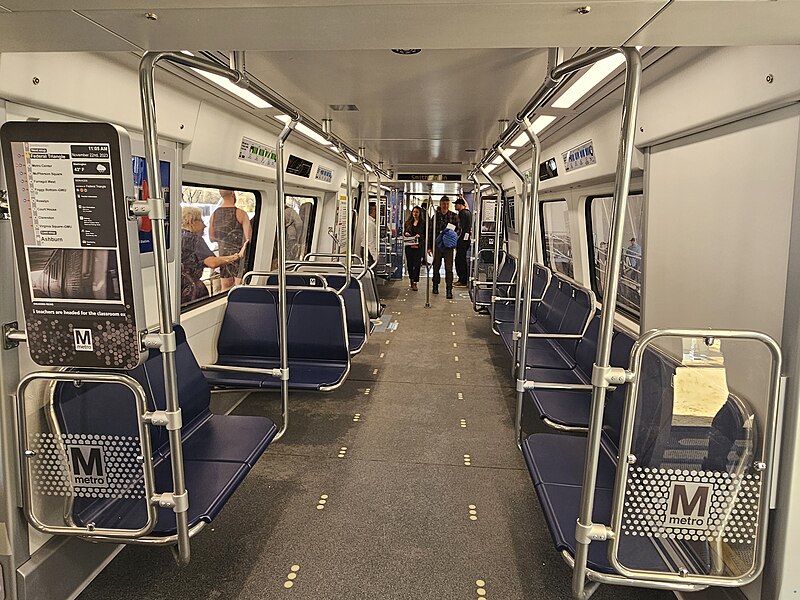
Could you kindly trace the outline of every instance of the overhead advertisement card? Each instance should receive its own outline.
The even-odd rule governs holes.
[[[119,142],[112,144],[107,134],[119,132],[110,125],[70,124],[70,128],[82,125],[107,133],[95,143],[86,143],[81,136],[74,141],[25,141],[27,132],[43,132],[41,126],[65,126],[46,123],[8,123],[3,128],[3,148],[8,178],[12,183],[10,203],[30,354],[36,363],[47,366],[99,367],[129,369],[140,363],[141,346],[133,295],[141,296],[141,282],[134,293],[130,249],[135,251],[136,274],[139,278],[138,247],[131,248],[127,204],[122,184]]]

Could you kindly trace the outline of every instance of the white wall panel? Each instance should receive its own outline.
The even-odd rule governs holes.
[[[646,194],[648,205],[645,251],[645,296],[644,329],[672,327],[750,329],[766,332],[780,342],[783,322],[791,215],[797,164],[798,116],[783,114],[761,117],[652,150]],[[730,386],[754,401],[757,410],[763,418],[763,393],[767,363],[764,355],[755,361],[730,345],[726,357]]]

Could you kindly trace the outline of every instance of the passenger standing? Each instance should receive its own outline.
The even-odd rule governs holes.
[[[377,206],[375,202],[370,202],[368,208],[367,235],[367,256],[368,266],[375,263],[375,258],[372,253],[376,245],[377,228],[376,224]],[[364,243],[363,226],[360,218],[356,228],[355,243],[355,247],[361,256],[364,256]]]
[[[213,212],[209,225],[209,238],[213,241],[218,242],[218,251],[220,255],[231,255],[239,253],[243,256],[252,236],[252,229],[249,217],[246,212],[235,206],[236,202],[235,191],[220,189],[219,192],[223,203]],[[240,264],[229,264],[220,267],[221,287],[222,291],[229,289],[235,284],[241,283],[242,275]]]
[[[404,226],[404,236],[407,238],[415,238],[416,243],[405,246],[406,257],[411,289],[417,292],[420,274],[420,270],[423,257],[423,248],[425,247],[426,229],[426,224],[422,214],[422,209],[417,206],[412,209],[411,214]]]
[[[439,203],[439,209],[435,214],[433,239],[428,240],[428,254],[433,253],[433,294],[439,294],[439,284],[441,279],[440,270],[443,260],[445,265],[445,277],[447,298],[452,300],[454,250],[456,244],[450,247],[444,244],[445,231],[450,224],[452,231],[457,231],[459,222],[457,214],[450,211],[450,201],[448,196],[442,196]]]
[[[641,246],[637,243],[635,238],[631,238],[629,246],[626,248],[624,258],[628,273],[627,274],[629,278],[637,282],[641,282],[641,272],[640,267],[641,263],[642,251]]]
[[[458,287],[467,287],[469,279],[468,255],[472,225],[472,216],[462,195],[455,202],[455,206],[458,212],[459,228],[458,232],[459,236],[455,256],[455,265],[458,281],[455,285]]]
[[[181,208],[182,218],[181,243],[181,306],[185,305],[199,299],[209,296],[209,291],[202,279],[203,272],[206,267],[211,269],[233,265],[240,261],[243,255],[244,249],[235,254],[224,256],[216,256],[209,248],[203,237],[205,226],[200,209],[192,206],[185,206]]]

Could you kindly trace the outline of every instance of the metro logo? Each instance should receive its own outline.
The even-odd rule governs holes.
[[[106,471],[106,466],[103,448],[100,446],[78,445],[68,445],[71,470],[72,470],[73,482],[74,486],[102,488],[108,487],[108,481]]]
[[[92,332],[90,329],[83,329],[73,328],[74,343],[76,351],[94,351],[93,345]]]
[[[664,525],[668,527],[677,527],[685,529],[707,529],[713,489],[713,484],[680,482],[673,481],[670,486],[667,509]]]

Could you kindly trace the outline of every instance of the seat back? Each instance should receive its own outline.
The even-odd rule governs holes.
[[[288,352],[290,359],[303,361],[336,362],[346,363],[349,359],[348,332],[345,320],[345,307],[342,299],[334,290],[309,288],[305,290],[295,290],[291,292],[291,301],[287,324],[288,336]]]
[[[538,264],[534,264],[534,277],[531,297],[535,299],[543,297],[549,283],[550,277],[550,270],[545,266]]]
[[[537,321],[546,332],[551,333],[557,333],[560,331],[562,322],[572,298],[572,286],[566,281],[557,277],[553,277],[542,302],[537,311]]]
[[[275,289],[253,286],[233,287],[228,295],[227,304],[217,343],[218,361],[222,364],[240,364],[244,358],[274,358],[279,356],[278,337],[277,299]]]
[[[326,274],[322,277],[316,274],[308,273],[291,273],[286,275],[286,282],[287,286],[302,287],[317,287],[324,286],[325,282],[328,281],[330,276]],[[267,277],[266,285],[271,286],[278,286],[278,274],[272,274]]]
[[[575,335],[582,334],[585,332],[589,318],[594,312],[594,295],[586,289],[570,284],[565,293],[571,296],[559,329],[559,333]],[[560,339],[559,343],[562,347],[570,356],[574,356],[579,340],[575,339]]]

